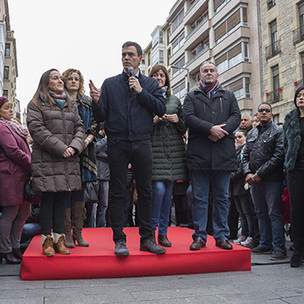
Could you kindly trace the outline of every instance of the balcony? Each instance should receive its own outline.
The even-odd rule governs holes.
[[[278,41],[275,41],[270,45],[265,48],[266,56],[266,60],[267,60],[275,56],[281,52],[280,39],[276,40]]]
[[[298,28],[294,30],[293,31],[293,43],[294,45],[304,40],[304,26],[302,26]]]
[[[274,91],[266,93],[266,101],[270,103],[271,104],[273,104],[283,100],[283,97],[282,90],[280,87],[279,90]]]

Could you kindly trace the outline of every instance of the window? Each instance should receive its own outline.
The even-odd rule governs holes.
[[[219,42],[228,35],[232,33],[234,30],[240,26],[246,26],[248,25],[247,16],[247,8],[245,7],[241,7],[226,19],[225,21],[215,28],[215,40],[217,43]]]
[[[5,56],[8,57],[10,56],[10,43],[6,43],[5,46]]]
[[[300,33],[301,37],[304,36],[304,1],[302,2],[298,5],[299,13],[299,17],[300,29]]]
[[[301,53],[301,57],[302,69],[302,79],[304,79],[304,53]]]
[[[213,0],[214,4],[214,12],[217,13],[224,5],[225,7],[225,4],[229,1],[231,0]]]
[[[273,102],[275,102],[279,101],[279,66],[277,65],[271,68],[272,70],[273,90]]]
[[[175,66],[177,67],[173,67],[172,69],[173,75],[171,76],[175,77],[176,76],[183,71],[183,69],[179,69],[179,67],[183,67],[185,64],[185,57],[183,57],[171,65]]]
[[[4,66],[4,80],[9,80],[9,66]]]
[[[237,100],[239,100],[245,98],[250,98],[251,94],[250,89],[250,77],[248,76],[241,76],[243,77],[234,80],[227,85],[224,85],[224,88],[233,92]]]
[[[267,0],[267,6],[269,11],[272,7],[276,5],[276,1],[274,0]]]
[[[249,61],[249,48],[247,40],[245,43],[245,41],[240,43],[235,46],[228,48],[228,52],[225,53],[219,57],[215,57],[215,61],[217,68],[218,73],[220,74],[225,71],[241,62],[248,61]]]
[[[184,81],[180,83],[172,89],[173,93],[173,95],[178,96],[176,97],[181,98],[186,95],[187,91],[186,88],[185,83]]]
[[[182,9],[173,20],[171,25],[172,31],[173,33],[175,29],[182,23],[184,15],[184,9]]]
[[[159,62],[160,64],[164,64],[164,52],[165,51],[161,50],[159,52]]]
[[[3,90],[3,97],[4,97],[8,99],[8,90]]]
[[[277,23],[275,19],[274,21],[269,24],[270,28],[271,37],[272,53],[275,54],[278,52],[278,40]]]
[[[172,55],[176,53],[184,44],[185,40],[185,36],[183,31],[172,43]]]

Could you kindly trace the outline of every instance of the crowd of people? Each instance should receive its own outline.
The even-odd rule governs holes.
[[[105,80],[100,89],[90,80],[90,96],[86,96],[84,90],[84,77],[78,69],[68,69],[61,74],[57,69],[49,69],[41,77],[37,90],[27,108],[27,129],[13,119],[13,104],[4,97],[0,97],[0,207],[2,213],[0,219],[0,261],[4,260],[10,264],[18,264],[22,261],[21,241],[28,240],[36,234],[41,234],[42,253],[49,257],[59,254],[70,254],[75,245],[88,247],[89,243],[84,240],[82,233],[83,227],[112,227],[116,256],[128,256],[127,237],[124,231],[124,226],[139,226],[140,250],[158,254],[166,254],[166,247],[175,246],[168,238],[168,227],[171,223],[172,201],[175,207],[175,224],[193,229],[189,250],[202,250],[207,244],[207,235],[211,233],[218,248],[231,251],[235,243],[247,247],[257,254],[271,254],[270,260],[286,259],[285,231],[282,213],[282,197],[284,182],[290,194],[291,212],[291,233],[294,249],[290,263],[291,267],[298,267],[302,264],[304,245],[303,203],[304,167],[304,86],[297,89],[294,98],[294,108],[285,118],[283,129],[272,121],[272,106],[261,102],[253,119],[249,114],[241,115],[235,95],[220,85],[216,65],[211,61],[202,62],[200,69],[200,79],[197,88],[187,94],[183,106],[176,96],[172,95],[169,74],[165,66],[156,64],[147,77],[138,69],[143,56],[141,47],[135,42],[128,41],[122,45],[122,73]],[[34,192],[40,196],[40,205],[31,205],[24,195],[24,185],[30,180]],[[95,190],[97,199],[87,198]]]

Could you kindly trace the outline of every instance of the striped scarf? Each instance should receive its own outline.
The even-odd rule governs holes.
[[[67,98],[67,94],[64,92],[61,94],[57,94],[51,91],[50,90],[50,94],[53,99],[58,105],[62,110],[64,106]]]
[[[0,123],[4,123],[5,124],[16,133],[21,137],[26,140],[28,138],[29,134],[27,129],[22,126],[22,125],[17,122],[12,120],[8,120],[1,118],[0,119]]]
[[[210,85],[206,85],[201,79],[199,82],[199,86],[202,91],[207,95],[210,100],[212,100],[219,87],[219,83],[217,80],[214,84]]]

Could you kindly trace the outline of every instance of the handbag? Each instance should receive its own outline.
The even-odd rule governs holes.
[[[32,180],[33,182],[32,177],[25,182],[24,189],[24,196],[25,200],[31,203],[32,204],[39,204],[41,203],[41,199],[40,195],[38,195],[33,191]]]
[[[95,182],[87,182],[85,186],[84,195],[84,201],[87,202],[95,203],[99,201],[98,197],[99,187],[99,182],[97,181]]]

